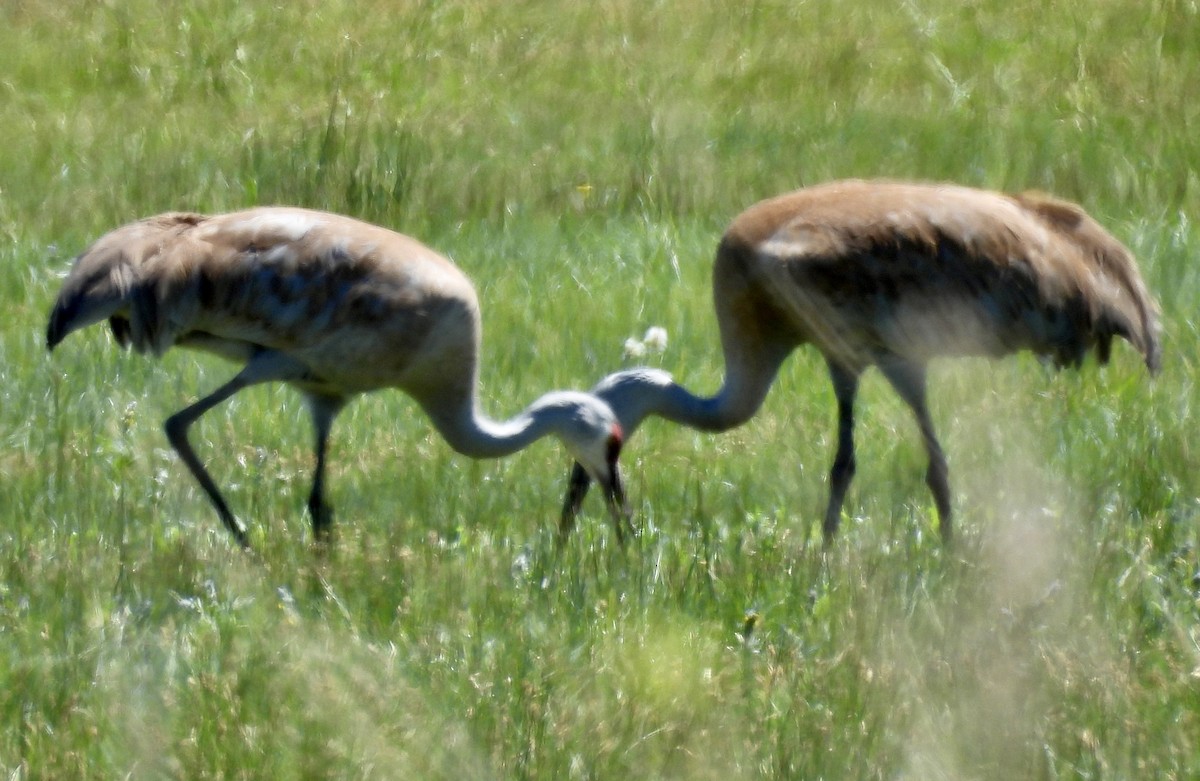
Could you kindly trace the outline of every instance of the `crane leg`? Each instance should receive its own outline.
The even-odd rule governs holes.
[[[333,420],[345,404],[345,399],[341,397],[309,394],[308,398],[315,431],[315,469],[311,492],[308,501],[308,508],[312,519],[313,537],[316,542],[327,542],[330,536],[333,518],[333,508],[325,501],[324,494],[326,459],[329,435]]]
[[[164,428],[171,445],[207,495],[227,529],[231,532],[243,548],[249,547],[245,529],[232,513],[212,478],[192,448],[187,437],[188,428],[204,414],[246,387],[268,381],[301,379],[305,373],[304,368],[292,360],[278,353],[264,351],[254,355],[236,376],[209,395],[171,416],[165,421]]]
[[[854,415],[853,410],[858,388],[860,373],[828,360],[829,369],[838,405],[838,445],[830,473],[830,494],[823,525],[823,535],[825,546],[829,545],[836,534],[846,493],[856,470],[856,463],[853,438]]]
[[[948,466],[942,449],[936,435],[927,405],[927,386],[925,366],[896,358],[879,361],[879,366],[894,388],[914,412],[923,438],[929,461],[926,476],[926,482],[933,495],[939,518],[939,530],[944,543],[950,543],[953,535],[951,500],[948,478]]]

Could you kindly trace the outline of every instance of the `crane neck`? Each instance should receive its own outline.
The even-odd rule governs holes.
[[[628,437],[646,417],[655,416],[699,430],[717,432],[724,431],[742,424],[755,414],[760,407],[775,376],[775,371],[751,374],[739,372],[729,373],[718,392],[711,396],[699,396],[677,383],[663,371],[635,369],[610,375],[593,391],[611,405]]]
[[[720,432],[742,425],[756,413],[765,398],[770,383],[756,387],[733,381],[728,377],[714,396],[698,396],[677,383],[673,383],[665,388],[658,397],[654,414],[674,422],[704,431]]]
[[[714,396],[699,396],[676,382],[663,387],[650,398],[647,413],[696,429],[710,431],[721,431],[736,425],[739,421],[732,420],[728,412],[728,396],[724,393],[725,387]]]
[[[447,404],[445,399],[439,399],[437,405],[422,402],[435,427],[455,451],[473,458],[499,458],[518,452],[544,436],[557,434],[561,436],[567,432],[578,408],[571,398],[571,394],[552,392],[541,397],[510,419],[501,421],[494,420],[481,411],[477,398],[473,395],[454,404]]]

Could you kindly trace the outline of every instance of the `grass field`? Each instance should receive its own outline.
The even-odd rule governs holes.
[[[1200,777],[1200,456],[1195,443],[1200,233],[1200,10],[1189,0],[835,2],[619,0],[577,4],[487,0],[264,3],[258,0],[7,0],[0,8],[0,592],[0,778],[617,779],[1184,779]],[[335,427],[330,478],[340,537],[325,558],[309,548],[310,431],[301,400],[286,387],[253,388],[203,419],[192,437],[252,535],[257,556],[241,555],[166,442],[161,420],[232,375],[230,365],[181,350],[156,363],[118,351],[98,327],[45,354],[45,317],[68,259],[107,228],[150,213],[290,203],[344,212],[410,233],[452,256],[477,284],[485,313],[484,408],[504,418],[549,388],[584,388],[625,364],[623,342],[657,324],[671,335],[666,351],[646,358],[702,393],[716,389],[722,370],[709,289],[710,261],[723,225],[750,202],[803,185],[846,176],[887,176],[1048,191],[1080,202],[1133,249],[1164,311],[1164,372],[1152,381],[1124,342],[1109,367],[1057,374],[1030,357],[936,363],[931,379],[934,412],[950,462],[962,543],[948,552],[938,543],[919,437],[908,411],[874,374],[861,394],[859,470],[837,545],[823,558],[818,530],[835,436],[834,401],[820,356],[800,350],[751,424],[717,437],[649,421],[623,456],[641,539],[621,553],[595,496],[568,547],[556,556],[553,532],[569,461],[549,439],[503,462],[473,462],[450,451],[407,397],[391,392],[356,401]]]

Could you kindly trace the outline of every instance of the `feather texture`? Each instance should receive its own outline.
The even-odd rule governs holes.
[[[848,366],[869,366],[875,353],[886,352],[927,360],[938,355],[977,354],[997,356],[1025,348],[1047,356],[1061,365],[1077,366],[1088,349],[1096,347],[1105,362],[1112,335],[1125,337],[1140,351],[1152,372],[1160,362],[1158,315],[1129,252],[1077,206],[1040,195],[1011,196],[949,185],[934,186],[892,182],[848,181],[809,188],[756,204],[737,218],[726,232],[716,263],[715,277],[732,288],[738,275],[799,341],[810,341]]]
[[[849,180],[810,187],[757,203],[735,218],[721,239],[714,264],[712,290],[726,368],[722,386],[714,396],[697,397],[657,369],[633,369],[608,376],[592,390],[611,404],[629,437],[646,416],[655,415],[703,430],[722,431],[747,421],[760,407],[783,361],[798,345],[814,344],[826,358],[838,403],[838,447],[830,473],[830,495],[823,523],[827,542],[836,531],[846,491],[854,473],[853,412],[861,372],[876,365],[915,413],[929,458],[926,475],[947,541],[952,532],[948,468],[927,409],[926,365],[934,357],[962,355],[998,356],[1029,349],[1062,366],[1078,366],[1090,349],[1107,363],[1114,335],[1130,341],[1153,374],[1161,363],[1159,314],[1129,251],[1077,205],[1036,193],[1010,195],[946,184]],[[587,475],[577,468],[569,489],[563,524],[586,492]]]
[[[339,215],[296,208],[271,207],[211,216],[169,212],[110,231],[78,257],[60,292],[47,326],[47,345],[52,349],[75,330],[107,319],[117,343],[140,352],[159,356],[175,345],[206,350],[246,365],[231,381],[167,421],[167,435],[228,526],[244,545],[245,534],[186,439],[187,428],[202,414],[245,386],[266,381],[287,381],[307,395],[317,433],[317,470],[309,503],[317,536],[328,530],[331,514],[322,496],[325,444],[334,416],[353,395],[384,388],[401,388],[417,400],[452,447],[469,456],[497,458],[552,433],[605,484],[618,534],[624,512],[616,463],[621,433],[611,409],[594,395],[563,392],[549,393],[507,422],[492,421],[479,411],[477,393],[478,363],[481,336],[479,306],[472,283],[448,260],[409,236]]]

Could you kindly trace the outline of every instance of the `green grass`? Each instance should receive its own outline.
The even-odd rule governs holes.
[[[0,777],[15,778],[1011,779],[1192,778],[1200,775],[1200,559],[1200,457],[1195,448],[1200,162],[1200,14],[1191,2],[735,2],[297,2],[190,0],[180,3],[19,0],[0,5],[0,476]],[[161,420],[231,375],[228,364],[180,351],[157,363],[117,352],[99,327],[45,355],[44,319],[68,259],[106,228],[157,211],[290,203],[341,211],[409,232],[451,255],[477,283],[485,312],[484,407],[503,417],[551,387],[583,388],[626,363],[621,345],[654,324],[670,331],[668,350],[650,359],[701,392],[716,388],[722,371],[707,279],[721,227],[754,200],[843,175],[906,177],[1051,192],[1080,201],[1134,250],[1165,311],[1165,371],[1151,382],[1125,344],[1111,366],[1055,375],[1030,357],[937,363],[931,376],[934,411],[950,460],[962,542],[951,554],[939,546],[912,417],[875,374],[863,384],[859,466],[838,545],[823,559],[817,529],[834,437],[833,398],[820,357],[803,349],[788,363],[764,409],[749,425],[717,438],[650,420],[623,456],[641,539],[621,553],[595,497],[568,548],[556,555],[552,530],[569,463],[549,440],[503,462],[473,462],[453,454],[402,394],[377,394],[354,403],[335,427],[330,481],[340,537],[326,558],[308,547],[309,429],[302,403],[288,388],[253,388],[203,419],[193,436],[239,516],[250,522],[257,556],[240,555],[163,437]],[[748,640],[740,635],[748,610],[761,616]]]

